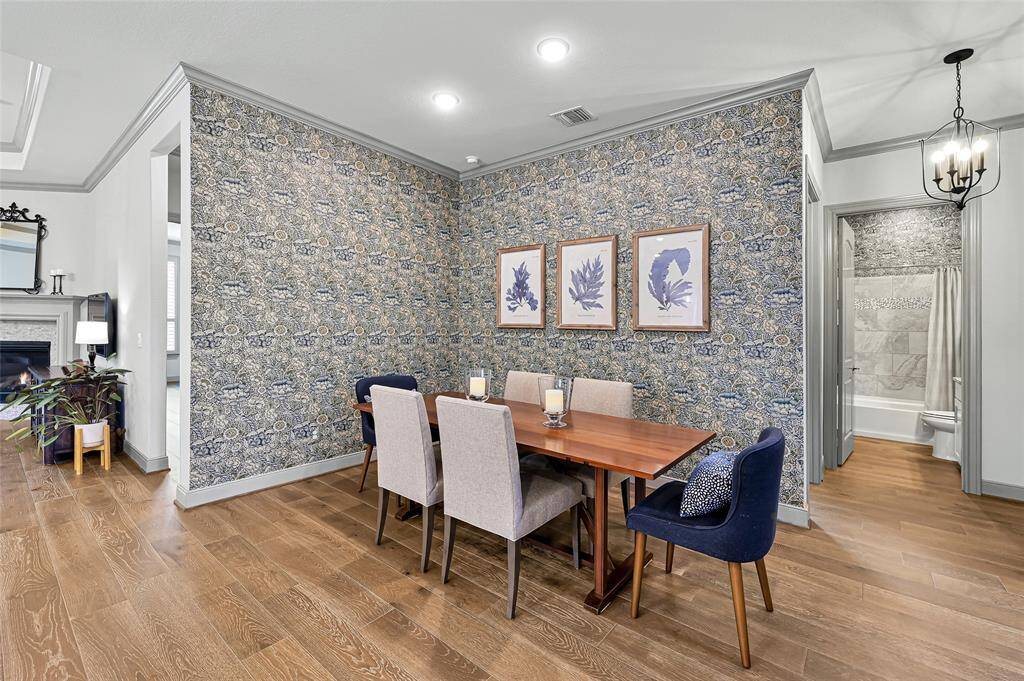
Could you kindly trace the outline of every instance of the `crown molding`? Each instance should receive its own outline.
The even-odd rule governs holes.
[[[820,89],[816,73],[812,73],[804,90],[805,101],[808,113],[814,128],[823,162],[833,153],[831,136],[824,110]]]
[[[51,192],[84,193],[91,191],[81,184],[65,183],[23,182],[18,182],[0,181],[0,191],[28,191]]]
[[[916,134],[832,150],[826,158],[826,162],[833,162],[905,149],[918,147],[920,141],[930,135],[935,131],[930,131]],[[1022,113],[981,122],[988,126],[1006,131],[1024,127],[1024,113]]]
[[[0,152],[7,154],[24,154],[31,143],[32,135],[39,115],[51,68],[33,61],[30,65],[14,135],[12,142],[0,142]]]
[[[813,68],[740,89],[683,107],[627,124],[606,129],[593,134],[512,157],[463,172],[459,174],[459,181],[478,178],[495,172],[595,145],[670,124],[742,105],[782,93],[804,88],[813,75]]]
[[[402,160],[453,180],[459,180],[458,171],[368,135],[364,134],[255,90],[220,77],[187,64],[183,63],[179,65],[190,83],[208,88],[271,111],[352,142]]]

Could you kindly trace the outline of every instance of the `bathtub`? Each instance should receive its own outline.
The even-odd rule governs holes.
[[[920,418],[920,414],[924,409],[924,402],[893,398],[875,397],[856,395],[854,399],[854,435],[911,443],[930,444],[931,438]]]

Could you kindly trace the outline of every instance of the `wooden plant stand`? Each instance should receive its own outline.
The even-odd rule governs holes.
[[[109,424],[105,424],[103,431],[103,441],[97,444],[86,446],[83,443],[83,431],[75,427],[74,432],[74,466],[76,475],[82,475],[84,467],[84,453],[88,451],[101,451],[101,464],[105,470],[109,471],[111,467],[111,436]]]

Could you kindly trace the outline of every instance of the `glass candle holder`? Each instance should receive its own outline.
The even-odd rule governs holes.
[[[480,368],[475,368],[467,371],[466,378],[466,396],[469,400],[485,402],[489,400],[490,396],[492,373],[490,369]]]
[[[569,412],[572,394],[572,377],[543,377],[538,379],[542,410],[547,418],[543,425],[549,428],[563,428],[568,426],[563,417]]]

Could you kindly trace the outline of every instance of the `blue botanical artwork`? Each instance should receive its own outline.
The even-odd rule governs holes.
[[[689,248],[681,247],[662,251],[653,259],[648,277],[648,290],[657,302],[660,310],[665,311],[670,310],[673,306],[688,307],[688,298],[693,287],[691,283],[681,279],[669,279],[670,267],[673,262],[677,265],[680,275],[685,275],[689,268],[691,256]]]
[[[528,280],[531,276],[527,269],[527,264],[524,260],[518,267],[513,268],[514,280],[513,286],[507,289],[505,295],[505,301],[510,312],[514,312],[524,306],[529,306],[531,311],[536,311],[539,303],[530,287]]]
[[[601,291],[604,285],[604,267],[599,255],[592,260],[584,260],[583,265],[577,269],[571,269],[571,277],[572,283],[569,288],[570,295],[572,302],[578,305],[585,311],[593,309],[605,309],[600,301],[605,296]]]

